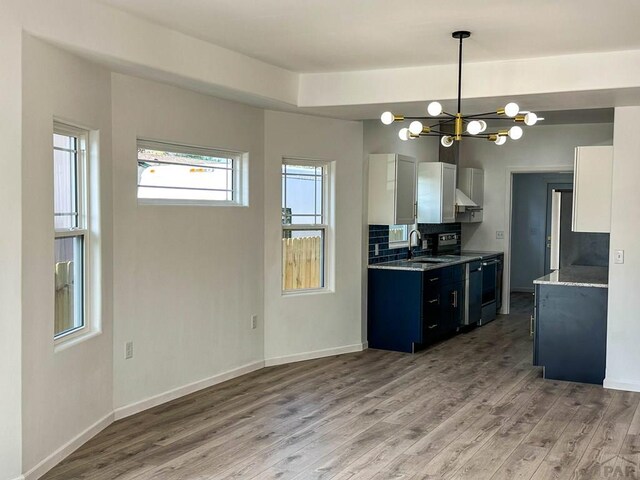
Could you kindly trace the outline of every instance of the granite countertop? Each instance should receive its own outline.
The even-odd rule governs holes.
[[[608,267],[580,266],[568,266],[560,269],[538,279],[534,280],[533,284],[571,286],[584,287],[608,288]]]
[[[483,259],[488,257],[492,257],[505,254],[501,251],[492,251],[470,250],[463,250],[462,252],[461,250],[461,255],[466,256],[480,257]]]
[[[420,271],[425,271],[438,269],[454,265],[462,264],[481,259],[481,256],[472,256],[456,255],[454,256],[445,256],[435,257],[427,256],[417,257],[412,260],[398,260],[374,264],[370,264],[367,268],[374,269],[386,269],[397,270]],[[436,260],[436,263],[429,263],[421,262],[418,260]]]

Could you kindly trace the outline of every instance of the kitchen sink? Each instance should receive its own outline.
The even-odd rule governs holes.
[[[422,258],[418,258],[416,259],[412,259],[411,262],[422,263],[430,263],[435,264],[446,263],[452,261],[449,259],[434,259],[430,258],[426,259]]]

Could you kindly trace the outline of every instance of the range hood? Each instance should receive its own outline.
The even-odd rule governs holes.
[[[449,163],[458,167],[459,161],[459,142],[454,142],[454,146],[446,148],[441,145],[439,147],[439,161],[445,163]],[[476,210],[481,208],[466,195],[460,189],[456,188],[455,197],[455,206],[457,212],[464,212],[465,209]],[[453,125],[450,121],[449,123],[440,123],[439,130],[446,133],[453,133]]]
[[[446,148],[441,145],[439,147],[439,160],[440,162],[452,164],[458,167],[459,161],[459,142],[454,142],[454,146]],[[460,189],[456,188],[455,197],[455,206],[457,212],[465,212],[466,209],[473,210],[480,210],[483,208],[479,206],[464,193]],[[449,123],[440,123],[439,130],[446,133],[453,133],[453,125],[450,121]]]
[[[468,196],[463,193],[460,189],[456,188],[455,197],[455,206],[458,211],[463,211],[467,208],[475,208],[475,209],[479,208],[477,204],[471,200]]]

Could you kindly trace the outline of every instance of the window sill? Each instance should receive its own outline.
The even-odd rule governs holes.
[[[408,241],[403,241],[405,242],[397,242],[389,243],[389,249],[402,249],[400,248],[407,249],[409,246]]]
[[[335,293],[334,290],[327,288],[322,288],[318,289],[310,289],[286,291],[281,292],[281,297],[293,297],[314,295],[318,295],[331,294]]]
[[[206,200],[190,200],[168,199],[153,199],[137,198],[138,205],[145,206],[185,206],[231,207],[235,208],[240,207],[248,207],[248,204],[237,203],[237,202]]]
[[[62,336],[54,340],[54,353],[60,352],[90,339],[98,336],[102,334],[102,331],[98,330],[96,331],[73,332],[68,335]]]

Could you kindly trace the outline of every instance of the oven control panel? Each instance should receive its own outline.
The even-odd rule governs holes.
[[[458,233],[449,233],[445,234],[439,234],[438,237],[438,246],[456,245],[458,242],[460,238],[460,234]]]

